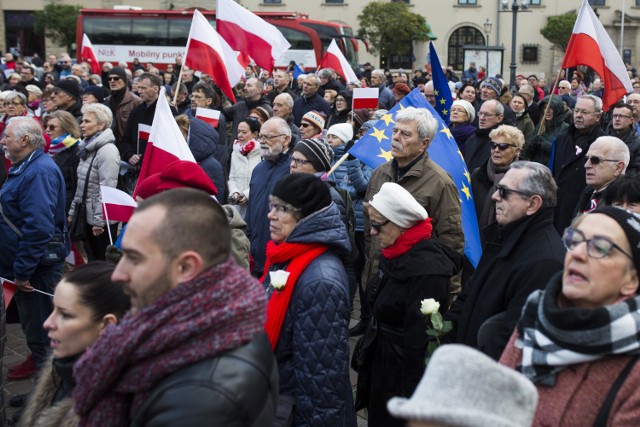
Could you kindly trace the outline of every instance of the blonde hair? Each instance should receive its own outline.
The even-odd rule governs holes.
[[[489,133],[489,138],[493,139],[497,137],[502,137],[506,139],[509,143],[515,145],[518,149],[522,149],[524,144],[525,140],[523,133],[517,127],[508,125],[501,125]]]

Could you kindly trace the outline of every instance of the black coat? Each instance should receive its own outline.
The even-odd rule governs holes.
[[[271,427],[273,423],[278,397],[278,371],[269,341],[265,334],[260,334],[250,342],[236,349],[211,358],[205,359],[180,369],[158,383],[150,393],[138,412],[134,416],[131,427],[159,427],[170,426],[193,427],[211,425],[234,426]]]
[[[447,337],[447,341],[464,344],[476,348],[497,360],[501,355],[520,317],[522,308],[529,294],[534,290],[544,288],[551,277],[563,268],[565,249],[552,224],[552,208],[546,208],[533,215],[515,222],[506,227],[501,227],[498,223],[494,223],[485,229],[486,244],[474,276],[446,314],[444,319],[453,321],[453,330]],[[503,312],[502,320],[494,325],[487,339],[478,340],[478,334],[482,326],[487,320]]]
[[[557,203],[554,214],[554,225],[559,234],[563,233],[564,229],[569,226],[573,218],[573,212],[586,186],[586,181],[584,165],[586,161],[585,156],[591,144],[599,137],[606,134],[597,123],[588,133],[581,133],[572,125],[563,133],[559,134],[552,148],[550,166],[558,188],[557,195]]]
[[[68,213],[75,196],[77,186],[78,176],[77,172],[80,159],[77,154],[79,150],[77,142],[76,144],[61,152],[52,157],[54,161],[61,171],[65,182],[66,195],[65,212]]]
[[[295,126],[300,126],[302,117],[309,111],[317,111],[323,113],[327,117],[330,111],[330,105],[323,97],[316,93],[308,98],[304,96],[302,96],[294,101],[293,112]]]
[[[131,157],[135,154],[139,154],[143,156],[146,150],[147,140],[140,138],[138,150],[138,124],[152,125],[155,114],[157,104],[157,100],[149,106],[144,102],[133,109],[130,113],[126,128],[121,140],[116,142],[122,160],[128,162]]]
[[[504,123],[499,123],[493,127],[486,129],[477,129],[474,135],[470,136],[466,141],[463,154],[465,162],[469,171],[473,171],[484,164],[490,158],[491,152],[491,140],[489,137],[489,133]]]

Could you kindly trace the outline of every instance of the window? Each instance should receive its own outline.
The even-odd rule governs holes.
[[[538,45],[523,45],[522,50],[522,64],[535,64],[539,63],[539,54],[540,50]]]
[[[464,67],[464,45],[472,45],[485,46],[485,39],[482,33],[474,27],[466,26],[467,27],[462,27],[453,32],[449,40],[448,47],[448,62],[453,65],[455,70],[462,70]]]
[[[325,3],[338,4],[343,4],[344,2],[344,0],[325,0]]]
[[[409,4],[410,2],[410,0],[392,0],[392,2],[405,3]]]
[[[477,4],[477,0],[458,0],[458,4],[463,5],[475,5]]]
[[[605,0],[589,0],[589,4],[592,6],[605,6]]]
[[[282,0],[263,0],[263,3],[268,4],[281,4],[282,2]]]
[[[529,0],[529,5],[534,6],[540,6],[541,4],[541,0]]]

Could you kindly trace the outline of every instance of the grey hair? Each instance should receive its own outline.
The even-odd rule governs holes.
[[[268,123],[272,122],[276,124],[278,128],[278,132],[287,136],[291,139],[291,129],[288,123],[283,119],[279,117],[272,117],[265,121],[262,126],[264,126]]]
[[[484,105],[490,103],[494,104],[494,114],[500,115],[504,115],[504,105],[499,101],[495,99],[485,101],[482,105]]]
[[[310,77],[313,77],[315,82],[315,85],[319,87],[321,85],[321,81],[319,77],[317,75],[313,74],[307,74],[305,78],[306,79]]]
[[[521,130],[514,126],[506,125],[501,125],[494,129],[489,133],[489,138],[493,140],[496,136],[497,137],[503,136],[509,143],[517,146],[517,148],[522,149],[525,142],[525,138]]]
[[[419,137],[422,139],[428,138],[431,142],[434,138],[438,129],[438,123],[428,110],[411,107],[408,107],[403,110],[401,110],[397,113],[395,118],[396,122],[405,122],[412,121],[416,122]]]
[[[288,107],[293,109],[294,101],[291,95],[285,92],[282,93],[276,96],[276,98],[282,98],[287,106]],[[275,102],[275,97],[274,100]]]
[[[264,84],[260,79],[253,77],[255,78],[248,79],[254,81],[256,86],[262,91],[264,90]]]
[[[324,69],[320,69],[317,73],[318,77],[323,78],[327,78],[328,80],[332,80],[333,78],[333,74],[331,70],[332,69],[326,68],[322,68]]]
[[[528,95],[532,97],[533,97],[535,93],[535,89],[530,85],[528,84],[524,84],[519,87],[518,92],[527,94]]]
[[[586,99],[591,100],[594,106],[595,110],[595,112],[600,113],[602,112],[603,102],[602,104],[602,99],[596,96],[592,95],[584,95],[580,97],[579,96],[578,100],[582,99]]]
[[[102,104],[98,103],[84,104],[81,110],[83,115],[86,114],[91,113],[95,115],[97,123],[105,125],[105,128],[110,128],[112,123],[113,117],[112,112],[110,108]]]
[[[385,81],[386,81],[385,75],[384,74],[384,70],[380,69],[376,69],[371,72],[372,77],[374,74],[376,75]]]
[[[510,170],[517,169],[530,171],[520,183],[518,190],[524,192],[534,195],[539,195],[542,200],[542,208],[553,207],[556,205],[556,198],[557,186],[548,167],[537,162],[525,161],[516,161],[510,165]]]
[[[625,142],[618,138],[613,136],[602,136],[598,138],[591,144],[590,148],[596,144],[601,145],[606,151],[608,157],[615,159],[624,163],[624,165],[622,173],[624,174],[630,162],[630,152],[628,147]]]
[[[10,102],[15,99],[19,99],[22,105],[26,105],[27,103],[27,99],[25,95],[19,92],[11,92],[7,94],[6,94],[3,99],[6,102]]]
[[[27,135],[29,140],[29,144],[34,148],[39,148],[44,147],[46,143],[41,126],[35,119],[28,117],[21,116],[12,118],[9,120],[9,124],[13,125],[13,129],[15,137],[20,137]]]

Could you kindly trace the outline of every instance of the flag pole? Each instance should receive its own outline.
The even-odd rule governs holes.
[[[550,107],[553,96],[555,96],[555,92],[557,88],[562,70],[562,65],[558,71],[553,87],[550,94],[549,100],[546,105],[545,109],[540,121],[540,126],[539,126],[537,135],[539,135],[545,131],[546,129],[545,123],[545,119],[547,112]]]
[[[102,204],[103,210],[106,222],[106,227],[107,229],[110,242],[111,245],[113,245],[113,240],[112,236],[109,222],[107,209],[105,207],[103,202]]]
[[[329,171],[322,175],[322,179],[325,180],[333,173],[334,173],[341,164],[348,158],[350,154],[347,151],[331,168]]]

